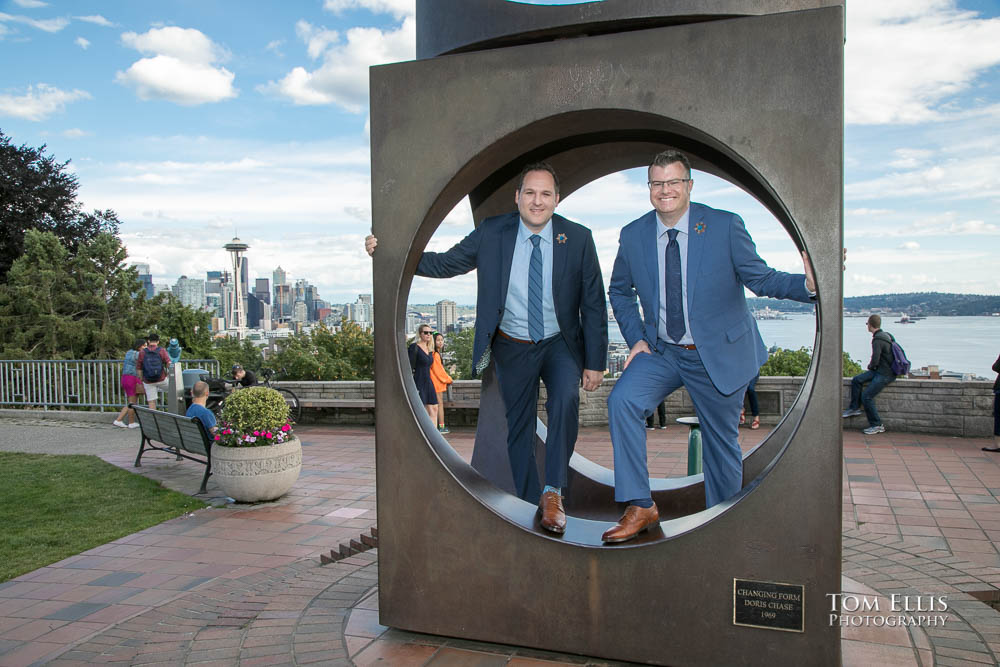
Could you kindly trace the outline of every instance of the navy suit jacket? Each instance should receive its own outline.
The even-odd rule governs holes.
[[[732,213],[691,202],[689,219],[686,278],[688,317],[693,338],[710,379],[721,393],[729,395],[747,384],[767,360],[767,351],[744,296],[744,285],[758,295],[807,302],[813,301],[804,286],[805,274],[791,274],[773,270],[760,258],[741,218]],[[610,301],[621,331],[630,348],[643,338],[655,350],[658,334],[658,317],[660,301],[657,237],[659,223],[654,210],[622,228],[619,248],[609,286]],[[636,296],[642,306],[642,318],[639,313]]]
[[[553,253],[552,287],[554,307],[561,334],[581,369],[604,370],[606,366],[607,343],[607,312],[603,281],[591,230],[557,215],[552,215]],[[490,345],[504,314],[512,260],[520,221],[519,214],[516,212],[484,219],[477,228],[460,242],[444,253],[424,252],[416,270],[417,275],[435,278],[450,278],[476,269],[478,285],[477,309],[473,350],[473,373],[477,363]]]

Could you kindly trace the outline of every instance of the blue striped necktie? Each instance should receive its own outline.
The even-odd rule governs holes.
[[[535,233],[529,239],[533,245],[530,258],[528,278],[528,327],[531,340],[536,343],[544,339],[544,325],[542,305],[543,274],[542,265],[542,254],[539,244],[542,238]]]
[[[666,247],[665,256],[666,314],[666,328],[668,336],[676,343],[682,339],[686,331],[683,314],[682,271],[679,244],[676,238],[679,230],[671,229],[668,231],[669,241]]]

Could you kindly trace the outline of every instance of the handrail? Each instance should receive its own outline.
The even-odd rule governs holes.
[[[77,407],[122,408],[125,399],[120,383],[123,360],[0,360],[0,405],[51,408]],[[204,368],[214,375],[220,373],[220,363],[214,359],[183,359],[179,362],[183,368]]]

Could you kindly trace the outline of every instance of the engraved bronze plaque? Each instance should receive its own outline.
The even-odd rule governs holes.
[[[804,587],[800,585],[739,579],[734,579],[733,590],[733,621],[734,625],[794,632],[803,632],[804,604]]]

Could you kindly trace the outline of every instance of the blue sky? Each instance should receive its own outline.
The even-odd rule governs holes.
[[[80,176],[82,201],[89,208],[113,208],[123,220],[121,232],[133,260],[151,263],[156,283],[173,283],[179,275],[200,276],[227,263],[222,247],[236,232],[249,245],[250,274],[267,278],[278,263],[294,278],[308,278],[332,302],[351,301],[371,287],[371,264],[361,248],[370,223],[367,66],[414,58],[413,0],[303,0],[296,2],[169,0],[153,3],[124,0],[0,0],[0,127],[16,144],[45,145]],[[1000,205],[1000,1],[858,0],[848,3],[846,58],[845,198],[846,296],[919,290],[999,294]],[[619,227],[650,209],[642,169],[601,178],[562,202],[558,212],[594,228],[605,275],[610,274]],[[692,199],[742,214],[764,258],[778,268],[793,270],[799,265],[792,242],[766,211],[737,187],[698,173]],[[446,297],[474,304],[474,279],[469,276],[447,282],[415,280],[409,301],[430,302]],[[460,205],[440,227],[428,248],[446,249],[471,229],[470,214]]]

